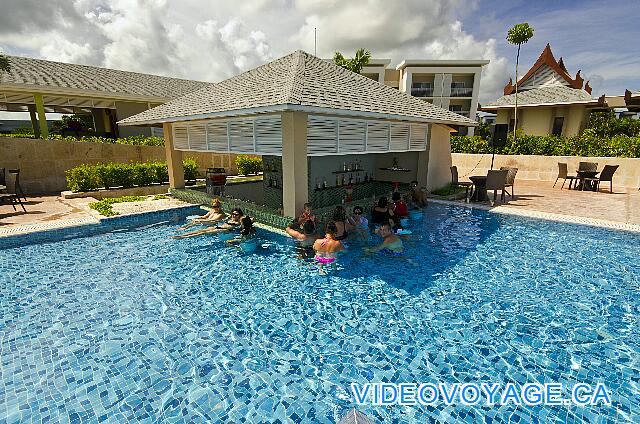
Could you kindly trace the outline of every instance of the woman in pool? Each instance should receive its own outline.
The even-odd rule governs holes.
[[[397,254],[401,254],[404,249],[402,241],[398,236],[393,233],[392,227],[388,224],[383,224],[378,228],[377,232],[383,239],[382,243],[376,247],[365,249],[368,252],[381,252]]]
[[[240,228],[240,234],[233,239],[225,241],[229,244],[237,244],[248,241],[254,238],[256,234],[256,230],[253,225],[253,221],[251,217],[247,216],[243,216],[241,219]]]
[[[312,210],[312,206],[311,203],[305,203],[303,207],[303,211],[301,215],[296,219],[296,225],[299,229],[300,228],[304,225],[304,223],[310,220],[314,223],[315,226],[317,219]]]
[[[407,205],[402,198],[401,194],[397,191],[392,194],[393,206],[393,212],[395,217],[403,218],[408,216],[409,214]]]
[[[362,207],[356,205],[353,209],[353,213],[351,217],[348,218],[348,222],[350,230],[350,232],[352,229],[354,233],[361,238],[367,238],[369,233],[368,230],[368,219],[364,216]]]
[[[176,239],[192,237],[207,234],[214,234],[232,231],[236,230],[240,227],[243,215],[242,209],[236,208],[231,211],[231,216],[228,220],[221,224],[219,224],[215,227],[206,228],[179,235],[173,236],[172,238]]]
[[[347,221],[346,212],[343,206],[337,205],[332,216],[334,226],[336,227],[336,232],[334,236],[335,240],[343,240],[347,238],[348,234],[348,225]]]
[[[224,219],[226,215],[221,208],[221,204],[219,199],[216,198],[211,200],[211,210],[204,215],[194,218],[190,222],[185,225],[178,228],[178,230],[182,230],[198,225],[213,225]]]
[[[378,201],[377,205],[372,209],[371,217],[373,224],[380,225],[384,224],[388,224],[393,227],[395,225],[394,220],[394,214],[389,206],[388,201],[386,197],[381,197]]]
[[[341,242],[334,237],[337,232],[336,224],[331,221],[326,226],[325,237],[321,239],[316,240],[313,245],[313,249],[315,250],[316,254],[315,258],[321,266],[335,262],[337,253],[344,250],[344,248]]]

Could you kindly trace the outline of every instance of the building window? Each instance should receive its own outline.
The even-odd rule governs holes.
[[[451,97],[471,97],[473,89],[469,87],[466,87],[466,86],[465,82],[451,82]]]
[[[433,95],[434,87],[433,82],[412,82],[411,95],[417,97],[432,97]]]
[[[556,117],[554,119],[552,131],[552,135],[554,135],[558,136],[562,134],[563,125],[564,121],[564,117]]]

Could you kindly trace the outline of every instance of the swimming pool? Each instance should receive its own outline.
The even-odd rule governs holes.
[[[67,230],[43,243],[41,235],[18,239],[25,246],[0,249],[0,422],[36,421],[65,422],[291,422],[336,423],[354,404],[349,384],[373,382],[511,382],[606,383],[614,404],[585,407],[565,406],[362,406],[358,408],[377,422],[481,421],[486,417],[493,422],[639,422],[640,348],[640,235],[629,233],[506,216],[458,207],[430,205],[421,219],[413,221],[405,258],[366,257],[357,249],[340,260],[339,268],[321,276],[316,267],[295,258],[294,244],[283,236],[261,231],[266,247],[251,256],[223,246],[214,236],[170,241],[179,224],[174,222],[127,221],[102,234],[94,228]]]

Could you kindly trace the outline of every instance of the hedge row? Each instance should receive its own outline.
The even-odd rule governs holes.
[[[640,158],[640,136],[631,136],[623,134],[614,135],[609,137],[601,137],[597,135],[594,129],[587,128],[579,135],[570,137],[560,136],[535,136],[518,134],[514,140],[513,135],[509,134],[505,148],[496,148],[496,154],[513,155],[577,156],[592,157],[623,157]],[[451,136],[452,153],[492,153],[492,149],[489,145],[488,141],[478,136]]]
[[[237,165],[238,174],[242,175],[255,174],[263,170],[263,162],[261,157],[256,157],[245,155],[238,155],[235,160],[236,167]]]
[[[47,139],[52,140],[60,140],[70,142],[85,142],[109,144],[121,144],[147,146],[164,146],[164,141],[162,137],[133,136],[115,139],[111,138],[96,136],[84,136],[80,137],[70,136],[64,136],[56,134],[50,134]],[[0,137],[19,138],[35,138],[33,133],[1,133]]]
[[[93,165],[84,164],[66,171],[68,189],[74,192],[83,191],[92,191],[101,188],[107,188],[119,187],[128,188],[136,186],[147,186],[156,183],[164,183],[168,181],[168,171],[167,164],[162,162],[148,162],[146,163],[108,163]],[[184,176],[186,180],[195,180],[198,176],[198,165],[194,159],[185,159],[183,163],[184,167]]]

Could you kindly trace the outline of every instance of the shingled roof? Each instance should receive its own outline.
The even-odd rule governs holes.
[[[567,104],[572,104],[577,103],[581,104],[598,103],[598,99],[593,99],[590,94],[582,89],[577,89],[560,85],[552,85],[529,90],[518,93],[518,106],[521,107],[542,105]],[[494,102],[484,105],[481,110],[492,110],[500,108],[510,108],[515,106],[515,94],[500,97]]]
[[[349,115],[394,118],[459,125],[476,125],[475,121],[435,106],[423,100],[413,97],[366,77],[342,68],[302,51],[298,51],[261,66],[125,119],[118,123],[127,125],[152,124],[213,117],[284,110],[297,110],[328,113],[340,111]]]
[[[11,68],[9,72],[3,73],[0,82],[0,90],[27,90],[71,93],[79,95],[99,95],[111,98],[132,98],[163,102],[173,99],[206,86],[210,83],[173,78],[97,67],[64,63],[24,57],[10,56]]]

